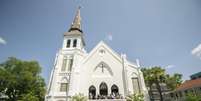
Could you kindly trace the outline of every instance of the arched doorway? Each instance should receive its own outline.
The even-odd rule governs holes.
[[[116,97],[119,93],[118,85],[117,87],[114,83],[111,88],[111,94],[114,94]]]
[[[101,96],[107,96],[108,94],[108,88],[106,83],[104,82],[102,82],[99,87],[100,91],[99,92]]]
[[[95,99],[96,94],[96,90],[95,85],[94,87],[93,85],[89,87],[89,99]]]

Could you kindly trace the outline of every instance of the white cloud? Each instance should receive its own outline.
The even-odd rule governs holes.
[[[0,44],[4,44],[4,46],[7,42],[1,37],[0,38]]]
[[[194,48],[191,52],[191,54],[201,59],[201,44],[198,45],[198,46]]]

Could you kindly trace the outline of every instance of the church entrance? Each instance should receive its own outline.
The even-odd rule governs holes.
[[[99,87],[100,90],[99,93],[101,96],[107,96],[108,94],[108,88],[106,83],[104,82],[102,82]]]
[[[117,86],[114,84],[113,86],[112,84],[111,90],[111,94],[115,96],[117,96],[119,94],[119,90]]]
[[[89,98],[91,99],[95,99],[96,95],[96,89],[93,85],[89,87]]]

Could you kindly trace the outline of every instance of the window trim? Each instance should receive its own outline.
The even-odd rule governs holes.
[[[139,82],[139,78],[137,77],[132,77],[131,80],[132,80],[133,92],[134,93],[141,93],[140,83]],[[136,79],[137,84],[134,84],[134,83]],[[135,88],[137,85],[137,90],[139,91],[135,91],[136,89]]]
[[[68,59],[68,63],[69,61],[68,66],[68,67],[67,71],[71,72],[73,64],[73,59]]]
[[[68,61],[67,57],[64,57],[62,63],[61,71],[66,71],[66,67],[68,66],[66,66]]]
[[[69,88],[69,84],[67,83],[60,83],[60,92],[68,92]]]

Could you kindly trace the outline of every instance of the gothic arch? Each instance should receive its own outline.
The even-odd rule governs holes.
[[[111,87],[111,94],[113,94],[117,95],[119,93],[119,89],[117,85],[113,84]]]
[[[96,95],[96,89],[94,85],[91,85],[89,88],[89,98],[91,99],[95,99]]]
[[[131,77],[133,78],[134,77],[138,77],[139,79],[139,74],[135,73],[137,72],[132,72]]]
[[[96,71],[96,69],[102,65],[104,65],[104,66],[109,72],[111,76],[113,76],[113,72],[109,65],[102,61],[94,68],[93,72],[94,71]]]
[[[106,83],[104,82],[102,82],[99,87],[99,94],[103,96],[107,96],[108,94],[108,87]]]

